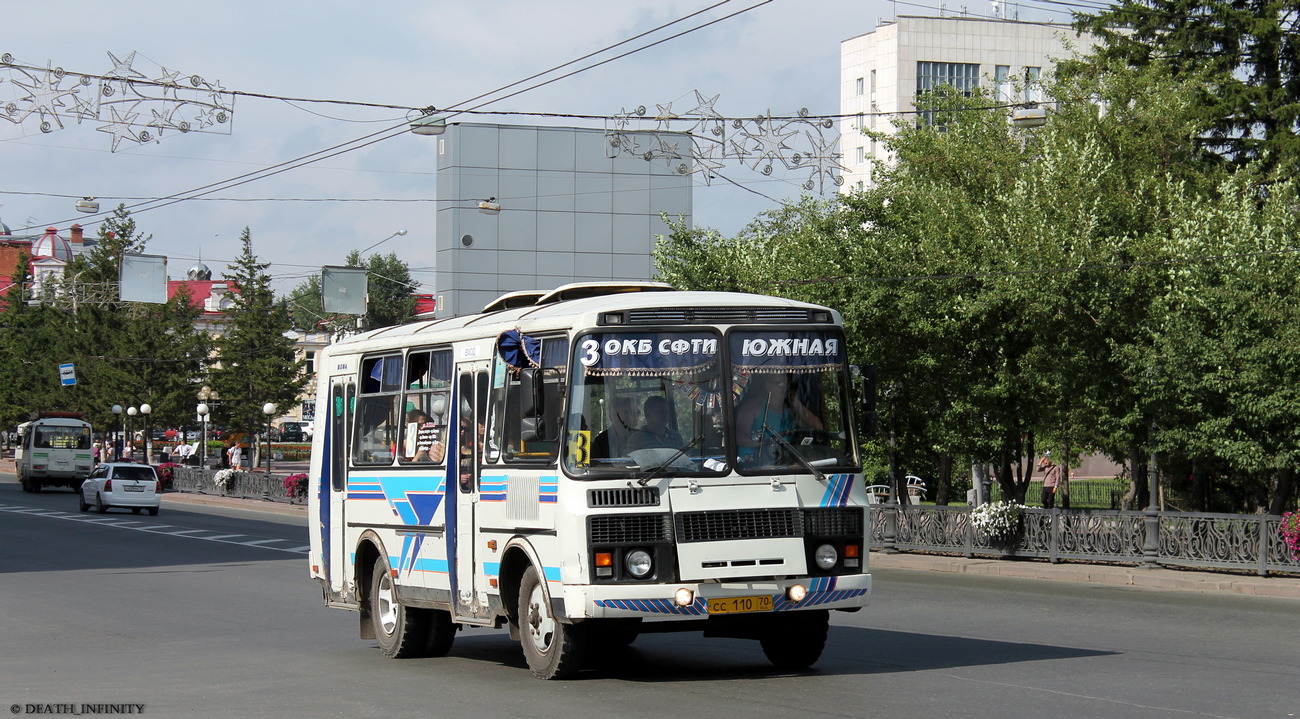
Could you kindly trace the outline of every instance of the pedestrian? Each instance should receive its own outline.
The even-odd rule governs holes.
[[[97,466],[101,460],[101,449],[99,443],[94,443],[92,448],[93,462],[93,466]]]
[[[1054,508],[1058,493],[1061,497],[1061,509],[1069,509],[1068,480],[1061,467],[1053,462],[1049,451],[1040,460],[1038,468],[1044,471],[1044,478],[1042,494],[1042,505],[1048,509]]]
[[[233,442],[227,451],[230,467],[237,471],[242,470],[242,448],[238,442]]]

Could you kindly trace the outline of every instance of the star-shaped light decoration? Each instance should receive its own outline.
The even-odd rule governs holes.
[[[134,131],[133,124],[139,113],[129,112],[123,114],[119,112],[117,107],[110,107],[111,119],[108,125],[97,128],[97,131],[108,133],[112,135],[111,151],[115,153],[121,140],[128,139],[139,144],[140,140]]]
[[[104,76],[125,79],[138,78],[142,79],[146,77],[144,74],[131,68],[136,55],[136,51],[131,51],[124,60],[120,60],[110,52],[107,53],[114,67],[103,75]]]
[[[656,122],[655,130],[666,129],[670,126],[672,120],[679,119],[679,116],[672,111],[672,104],[671,102],[666,105],[656,104],[658,112],[654,119]]]
[[[755,157],[753,168],[756,169],[765,162],[780,162],[788,168],[789,164],[784,151],[792,149],[785,142],[791,137],[798,135],[797,131],[791,130],[787,132],[785,122],[779,125],[773,120],[769,109],[766,118],[760,117],[755,121],[758,132],[749,134],[749,138],[755,143],[754,150],[751,154]],[[770,170],[763,173],[770,174]]]
[[[63,126],[59,116],[59,110],[66,107],[62,98],[77,94],[77,87],[61,88],[62,78],[66,76],[61,69],[52,68],[48,61],[46,67],[39,77],[28,75],[30,82],[14,80],[13,84],[25,91],[26,95],[20,98],[27,106],[24,111],[16,114],[16,122],[20,123],[33,114],[37,114],[40,119],[42,132],[53,131],[55,123],[60,130]],[[49,123],[51,118],[54,124]]]

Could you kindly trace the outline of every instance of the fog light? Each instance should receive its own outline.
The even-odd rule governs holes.
[[[828,570],[834,567],[838,558],[838,554],[835,548],[828,544],[824,544],[817,547],[814,556],[815,563],[821,570]]]
[[[675,592],[674,599],[677,605],[684,607],[691,606],[694,602],[694,593],[692,590],[685,588],[680,588]]]
[[[652,567],[652,560],[650,554],[644,550],[637,549],[630,552],[626,555],[624,561],[626,570],[634,577],[639,578],[644,578],[650,574]]]
[[[796,603],[801,602],[807,595],[807,587],[797,584],[789,587],[786,592],[786,598],[790,601]]]

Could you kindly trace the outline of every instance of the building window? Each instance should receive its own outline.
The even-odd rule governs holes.
[[[1026,103],[1035,103],[1040,102],[1042,98],[1040,82],[1041,67],[1025,67],[1025,76],[1024,99]]]
[[[876,99],[877,79],[876,70],[870,70],[870,102],[875,103]]]
[[[859,165],[864,163],[866,158],[865,147],[856,147],[856,160]]]
[[[865,116],[862,112],[857,115],[857,127],[859,131],[860,131],[866,128],[865,121]]]
[[[995,68],[995,84],[996,98],[997,102],[1004,104],[1012,102],[1012,88],[1009,79],[1010,66],[1006,65],[997,65]]]
[[[316,352],[308,349],[304,354],[306,373],[310,376],[315,375],[315,362]]]
[[[918,95],[938,88],[945,85],[950,85],[960,92],[968,96],[978,87],[979,65],[970,63],[956,63],[919,61],[917,65],[917,85],[916,90]]]
[[[864,85],[864,78],[858,77],[855,82],[856,88],[856,94],[860,96],[865,94]]]

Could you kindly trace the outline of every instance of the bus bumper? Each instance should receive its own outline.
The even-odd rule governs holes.
[[[767,580],[641,585],[565,586],[563,593],[566,612],[570,619],[623,618],[701,618],[723,613],[754,613],[795,611],[811,609],[854,609],[866,606],[870,601],[871,574],[844,575],[846,576]],[[793,601],[791,588],[796,585],[802,586],[806,593],[800,601]],[[682,589],[690,594],[678,596]],[[689,599],[688,603],[682,604],[680,599]]]

